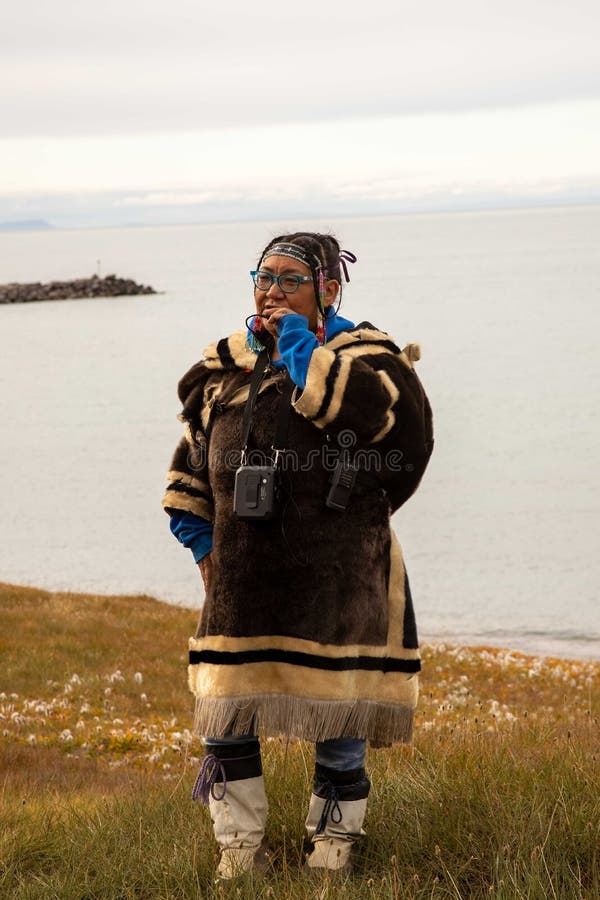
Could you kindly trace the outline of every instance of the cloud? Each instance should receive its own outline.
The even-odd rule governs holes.
[[[595,0],[553,4],[542,0],[507,0],[502,4],[484,4],[470,0],[424,0],[420,4],[374,0],[367,7],[305,0],[301,7],[264,0],[259,4],[230,0],[225,9],[186,0],[174,0],[167,6],[157,0],[107,0],[99,5],[56,0],[51,4],[24,0],[5,9],[0,37],[1,132],[4,136],[132,134],[319,121],[509,106],[600,96],[600,55],[596,49],[600,10]]]
[[[127,136],[5,140],[0,146],[1,192],[101,191],[155,190],[213,191],[215,186],[240,185],[248,192],[261,185],[272,192],[273,185],[283,183],[292,188],[314,180],[330,185],[370,177],[373,172],[390,179],[407,179],[422,186],[450,180],[463,185],[475,179],[562,177],[587,177],[600,173],[600,100],[476,112],[413,115],[300,125],[263,124],[259,127]]]

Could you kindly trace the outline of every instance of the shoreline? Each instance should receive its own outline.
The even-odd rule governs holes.
[[[571,639],[552,638],[549,634],[545,639],[547,647],[543,647],[544,637],[536,632],[535,641],[541,646],[533,647],[526,636],[512,635],[503,632],[496,635],[484,632],[479,634],[458,633],[454,634],[433,633],[421,630],[419,634],[420,649],[431,647],[436,653],[448,650],[452,652],[487,653],[563,663],[600,664],[600,649],[595,653],[576,652]],[[202,605],[190,605],[174,602],[145,593],[105,593],[64,589],[55,589],[19,583],[0,581],[0,593],[7,589],[55,596],[94,600],[142,600],[156,603],[164,607],[197,615]],[[589,644],[590,650],[598,645],[589,638],[585,643]],[[564,641],[566,647],[559,646]]]
[[[473,650],[477,649],[507,651],[524,656],[545,659],[553,659],[565,661],[600,663],[600,639],[596,641],[590,639],[562,638],[551,635],[538,634],[530,636],[503,632],[496,636],[488,633],[470,634],[461,633],[455,634],[446,634],[422,632],[420,638],[422,643],[438,646],[454,647],[458,646]]]

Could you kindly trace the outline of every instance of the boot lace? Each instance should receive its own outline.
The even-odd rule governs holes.
[[[339,802],[339,798],[337,790],[335,786],[332,782],[328,782],[325,787],[326,791],[325,802],[320,820],[316,829],[315,834],[320,834],[324,832],[326,827],[328,818],[335,824],[341,823],[342,819],[342,811]]]
[[[219,801],[223,799],[225,795],[227,787],[226,772],[222,761],[213,754],[208,754],[204,759],[192,789],[192,801],[199,799],[203,805],[208,805],[211,795],[214,800]],[[222,791],[219,796],[215,792],[215,786],[218,780],[222,780],[223,786]]]

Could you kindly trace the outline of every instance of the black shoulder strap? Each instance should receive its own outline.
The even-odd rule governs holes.
[[[249,393],[244,410],[242,425],[242,452],[246,453],[251,427],[252,417],[260,386],[268,370],[270,358],[268,350],[264,349],[260,352],[251,377]],[[286,372],[277,411],[276,429],[272,449],[277,450],[285,449],[291,406],[291,397],[295,386],[288,372]]]
[[[287,371],[283,384],[282,393],[279,401],[275,437],[272,445],[274,450],[285,449],[291,406],[291,398],[295,385]]]
[[[247,448],[248,440],[250,432],[252,416],[258,393],[261,384],[269,368],[269,350],[265,347],[260,352],[251,375],[249,394],[245,406],[242,423],[242,445],[244,452]]]

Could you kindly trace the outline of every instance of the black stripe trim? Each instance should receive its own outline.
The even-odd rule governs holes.
[[[397,344],[393,341],[389,339],[376,339],[368,337],[359,337],[338,346],[328,348],[333,350],[333,352],[338,353],[350,347],[361,346],[366,346],[381,347],[389,350],[395,355],[399,355],[401,351]],[[324,347],[328,347],[326,343]],[[348,332],[352,334],[355,332]]]
[[[384,348],[390,351],[395,355],[399,355],[401,351],[397,345],[392,341],[366,338],[361,340],[357,343],[361,346],[370,346]]]
[[[167,491],[173,491],[187,494],[193,497],[206,499],[212,502],[212,498],[210,494],[180,482],[173,482],[167,486]]]
[[[420,660],[365,656],[357,657],[329,657],[295,651],[287,651],[273,648],[269,649],[232,652],[231,651],[189,650],[189,665],[207,664],[218,665],[240,665],[265,662],[279,662],[304,667],[334,671],[348,671],[357,670],[416,673],[421,669]]]
[[[335,383],[338,376],[341,363],[341,351],[346,348],[344,347],[334,349],[336,355],[334,361],[331,366],[325,380],[325,393],[321,404],[317,412],[314,416],[308,417],[312,420],[318,419],[325,415],[330,405],[335,388]],[[384,340],[374,341],[358,341],[344,346],[350,347],[359,346],[364,346],[383,347],[390,350],[397,356],[399,352],[397,347],[393,342]],[[365,356],[370,364],[375,369],[381,368],[385,367],[387,361],[384,356],[381,360],[381,367],[376,361],[379,354],[374,350],[372,354],[366,353],[359,358],[363,359]],[[375,361],[370,358],[375,356]]]
[[[386,371],[390,372],[390,363],[392,362],[389,354],[383,354],[376,352],[371,353],[366,353],[357,358],[366,364],[375,371]],[[405,365],[399,358],[397,355],[393,358],[402,365],[402,371],[411,372],[413,371],[406,369]],[[391,372],[394,374],[392,369]]]
[[[310,417],[311,420],[321,418],[330,406],[341,363],[341,356],[337,354],[327,374],[325,381],[326,388],[322,402],[316,414]]]
[[[418,638],[413,603],[408,576],[407,572],[405,567],[404,578],[404,585],[405,601],[403,623],[403,647],[407,649],[418,648]]]
[[[235,362],[230,350],[228,338],[222,338],[217,345],[217,353],[222,364],[225,369],[232,369],[236,368]]]

